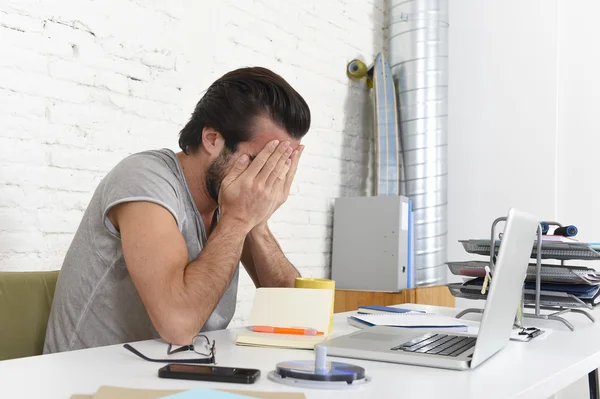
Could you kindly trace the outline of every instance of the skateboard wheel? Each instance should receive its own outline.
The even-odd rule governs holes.
[[[356,79],[360,79],[366,76],[367,72],[367,67],[365,63],[359,60],[356,59],[347,64],[347,74],[349,78]]]
[[[374,86],[373,80],[371,78],[367,78],[366,81],[367,87],[372,89]]]

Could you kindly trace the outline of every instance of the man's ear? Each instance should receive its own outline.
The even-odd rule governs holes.
[[[202,133],[202,148],[210,155],[215,157],[219,155],[225,144],[224,140],[221,134],[217,131],[209,127],[204,127]]]

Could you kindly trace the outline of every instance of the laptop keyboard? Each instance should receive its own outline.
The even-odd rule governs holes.
[[[437,355],[455,357],[461,354],[475,345],[476,341],[475,337],[456,336],[443,334],[427,333],[401,345],[391,348],[391,350],[401,350],[405,352],[410,352]]]

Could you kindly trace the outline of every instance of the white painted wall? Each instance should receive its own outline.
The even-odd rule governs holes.
[[[493,1],[450,0],[450,14],[449,185],[449,260],[480,259],[466,254],[457,240],[479,237],[489,237],[489,227],[494,218],[505,214],[510,206],[523,208],[545,219],[552,219],[579,226],[581,240],[600,240],[600,227],[594,214],[600,198],[600,187],[594,181],[597,159],[600,98],[599,49],[595,42],[598,35],[596,18],[600,13],[600,3],[593,0],[515,0]],[[584,378],[561,392],[556,397],[574,399],[588,397],[587,382]],[[470,306],[469,301],[457,300],[457,307]]]
[[[546,218],[554,219],[556,206],[555,151],[557,93],[557,18],[556,1],[532,0],[479,1],[453,0],[450,5],[449,112],[449,259],[463,259],[465,254],[458,240],[479,237],[489,237],[491,223],[496,217],[505,215],[510,206],[523,208]]]
[[[0,2],[0,270],[40,270],[60,268],[63,257],[97,182],[123,157],[138,150],[166,147],[177,150],[177,135],[206,87],[225,72],[241,66],[262,65],[282,74],[305,98],[312,109],[313,123],[290,200],[274,217],[271,226],[285,251],[305,276],[323,277],[329,274],[332,199],[341,195],[361,195],[365,190],[367,140],[364,117],[368,91],[363,83],[351,83],[345,75],[346,62],[356,57],[371,61],[383,45],[383,1],[314,0],[283,2],[279,0],[244,0],[214,1],[178,0],[98,2],[87,0],[7,0]],[[249,310],[255,287],[243,272],[234,326],[243,322]]]
[[[578,0],[570,2],[561,0],[560,4],[559,77],[558,88],[560,93],[558,106],[557,177],[557,219],[578,225],[582,239],[596,241],[600,239],[600,229],[596,212],[600,199],[600,186],[594,182],[599,165],[600,127],[600,48],[596,42],[598,36],[596,18],[600,13],[600,3],[593,0]]]

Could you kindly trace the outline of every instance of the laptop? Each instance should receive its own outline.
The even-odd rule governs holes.
[[[330,339],[320,344],[327,347],[327,355],[335,356],[461,370],[473,369],[505,347],[509,341],[521,295],[528,265],[531,255],[539,220],[530,214],[514,209],[510,209],[508,215],[479,329],[479,334],[475,335],[466,333],[445,333],[417,331],[405,328],[382,326],[375,326],[347,335]]]

